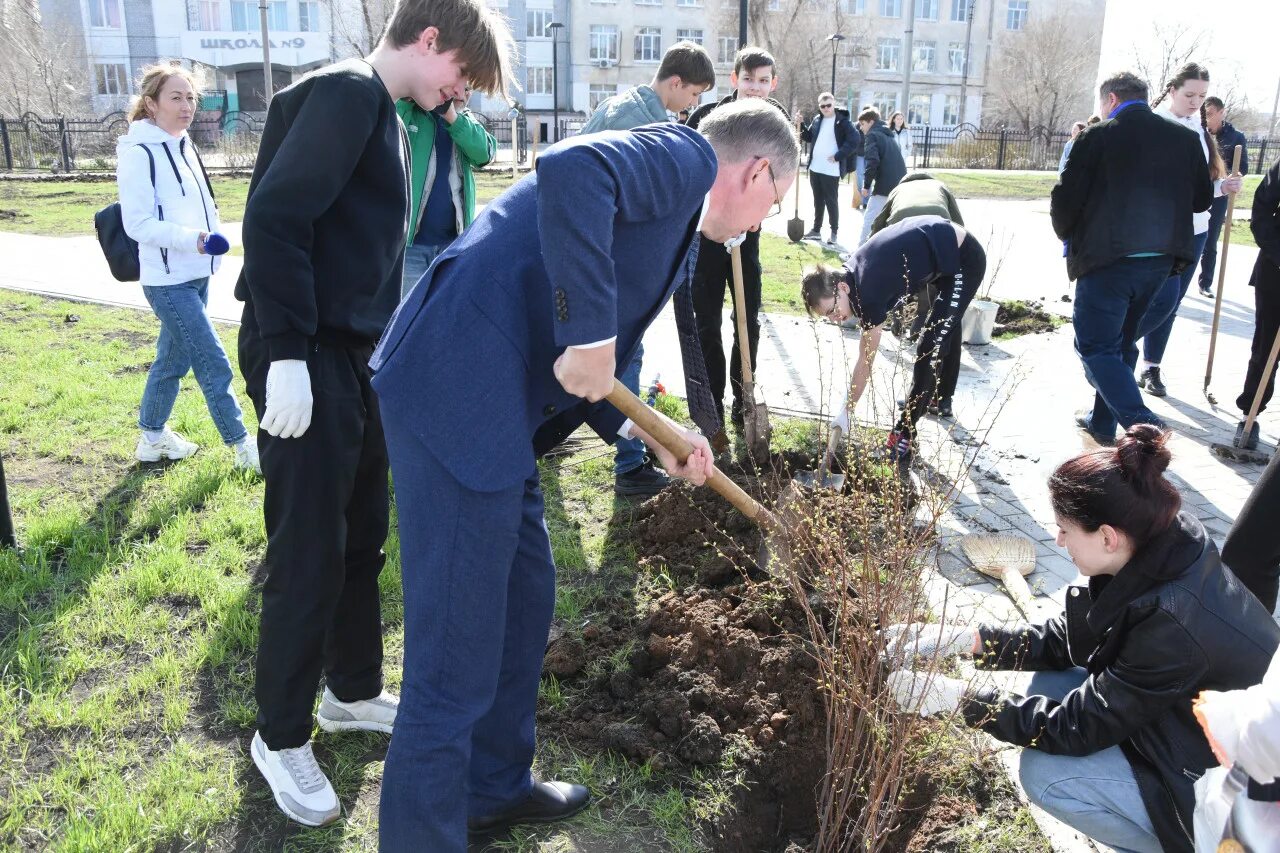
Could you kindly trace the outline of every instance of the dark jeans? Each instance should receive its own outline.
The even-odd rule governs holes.
[[[1246,415],[1250,409],[1266,366],[1277,332],[1280,328],[1280,271],[1264,257],[1260,255],[1256,263],[1254,278],[1255,328],[1252,340],[1250,357],[1242,391],[1236,402],[1237,408]],[[1276,379],[1274,369],[1263,392],[1258,413],[1265,410],[1273,394]]]
[[[1275,611],[1280,583],[1280,537],[1277,533],[1275,510],[1280,504],[1280,454],[1275,454],[1257,483],[1232,526],[1223,546],[1222,560],[1271,613]]]
[[[692,284],[692,298],[700,341],[712,394],[723,420],[726,365],[721,330],[723,319],[722,313],[726,290],[732,295],[733,285],[730,255],[722,244],[700,237],[701,242]],[[751,365],[754,373],[758,351],[762,269],[759,259],[759,232],[749,232],[741,248],[746,319]],[[740,411],[742,402],[740,345],[735,324],[733,343],[729,357],[728,372],[734,396],[733,410]]]
[[[1136,341],[1140,335],[1140,326],[1153,299],[1168,278],[1174,260],[1168,254],[1153,257],[1123,258],[1083,276],[1077,281],[1073,317],[1076,350],[1081,360],[1086,378],[1096,391],[1089,430],[1099,437],[1113,438],[1117,421],[1126,428],[1137,422],[1160,424],[1160,420],[1145,404],[1134,375],[1138,354]]]
[[[370,385],[368,362],[373,346],[350,348],[312,343],[307,358],[314,400],[311,425],[303,436],[280,440],[259,429],[258,443],[265,484],[264,511],[267,539],[256,676],[257,725],[268,749],[296,748],[310,740],[316,692],[322,670],[329,688],[339,700],[352,701],[376,697],[382,690],[382,641],[378,578],[386,557],[382,550],[389,529],[388,463],[377,399]],[[239,338],[240,366],[259,419],[264,414],[269,355],[253,321],[253,307],[247,305]]]
[[[1213,286],[1218,253],[1218,241],[1224,221],[1229,199],[1226,195],[1214,199],[1210,209],[1210,220],[1206,243],[1201,256],[1199,282],[1199,288],[1209,288]]]
[[[916,425],[935,396],[946,398],[953,394],[959,366],[961,321],[985,274],[986,256],[981,244],[971,235],[967,235],[960,248],[961,270],[949,281],[944,279],[936,284],[938,292],[930,307],[919,341],[907,403],[896,429],[914,439]],[[941,370],[943,380],[938,379]],[[954,375],[946,376],[950,370]]]
[[[1143,357],[1149,364],[1160,365],[1176,320],[1178,309],[1189,288],[1197,267],[1197,262],[1206,243],[1207,233],[1194,235],[1193,260],[1181,273],[1170,276],[1152,301],[1139,333],[1143,340]]]
[[[827,175],[810,170],[810,179],[814,202],[815,216],[813,230],[818,231],[823,226],[824,208],[829,217],[831,228],[833,233],[837,231],[839,226],[838,197],[839,178],[834,175]]]

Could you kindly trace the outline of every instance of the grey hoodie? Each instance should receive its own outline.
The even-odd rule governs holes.
[[[581,133],[589,133],[607,130],[626,130],[648,124],[669,121],[670,117],[663,103],[653,88],[647,85],[639,85],[612,97],[601,103],[586,124],[582,127]]]

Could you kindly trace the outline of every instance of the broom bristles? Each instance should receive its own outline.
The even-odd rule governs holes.
[[[1035,561],[1034,543],[1026,537],[1008,534],[972,534],[961,538],[961,548],[970,561],[977,567],[985,567],[999,569],[1014,567],[1025,574],[1034,569]]]

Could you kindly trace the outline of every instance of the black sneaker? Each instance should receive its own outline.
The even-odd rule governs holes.
[[[806,240],[821,241],[820,232],[817,228],[813,228],[804,235],[802,239]]]
[[[615,494],[622,496],[638,496],[649,497],[657,494],[670,484],[670,478],[663,472],[657,470],[648,459],[638,467],[615,476]]]
[[[735,400],[730,410],[730,420],[731,424],[741,430],[744,426],[744,418],[742,406]]]
[[[567,819],[577,814],[591,803],[591,792],[584,786],[553,781],[535,782],[527,800],[499,814],[481,817],[468,817],[468,835],[490,837],[504,832],[514,825],[545,824]]]
[[[1138,386],[1146,391],[1153,396],[1160,397],[1166,396],[1167,390],[1165,385],[1162,380],[1159,366],[1151,366],[1142,372],[1138,380]]]
[[[1075,424],[1081,429],[1087,432],[1098,445],[1109,447],[1115,445],[1115,439],[1114,434],[1107,436],[1094,432],[1091,425],[1091,419],[1089,411],[1075,415]]]
[[[952,402],[950,398],[936,400],[930,407],[930,413],[943,418],[953,418]]]
[[[1234,445],[1245,450],[1256,450],[1259,444],[1260,434],[1259,425],[1256,419],[1252,426],[1247,440],[1242,441],[1244,431],[1245,421],[1239,423],[1235,434]]]

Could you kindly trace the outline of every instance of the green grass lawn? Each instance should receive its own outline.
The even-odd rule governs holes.
[[[0,180],[0,230],[54,236],[93,234],[93,215],[103,207],[119,199],[115,181],[52,181]],[[221,222],[236,222],[243,219],[248,178],[228,178],[213,176],[211,185],[217,201]],[[11,211],[13,215],[6,215],[2,211]]]
[[[764,311],[797,314],[805,314],[800,293],[800,286],[803,270],[820,262],[836,266],[840,265],[839,255],[811,242],[792,243],[783,237],[769,233],[763,233],[760,242],[760,257],[762,269],[762,306]]]

